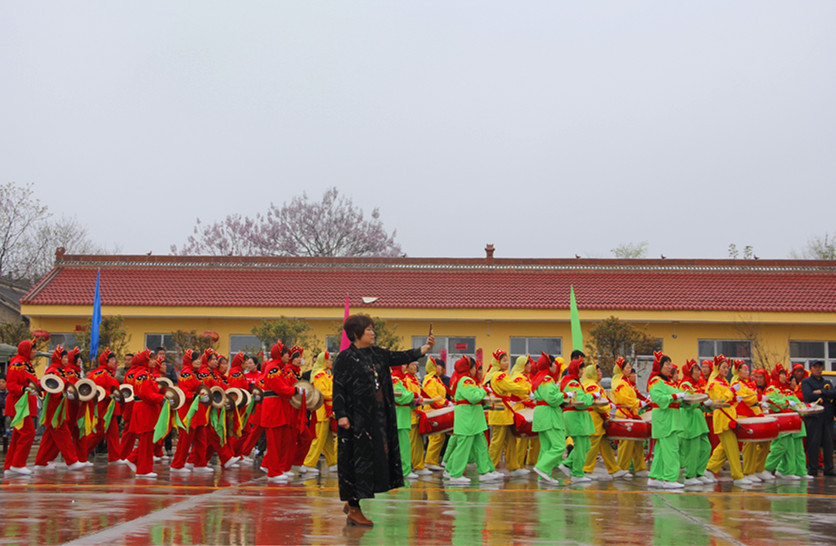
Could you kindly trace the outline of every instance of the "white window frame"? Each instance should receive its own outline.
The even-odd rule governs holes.
[[[836,341],[804,340],[790,340],[788,346],[788,352],[791,366],[796,363],[802,363],[806,369],[809,369],[811,362],[820,360],[824,362],[826,371],[836,371],[836,352],[830,355],[829,344],[836,343]],[[793,357],[791,349],[792,347],[792,343],[819,343],[823,344],[824,350],[824,357],[814,357],[810,358],[804,357]]]
[[[742,339],[697,339],[697,346],[698,361],[700,362],[704,360],[712,360],[716,355],[721,354],[717,349],[718,347],[717,343],[743,343],[749,345],[749,357],[740,357],[736,355],[728,355],[723,353],[725,357],[731,361],[734,360],[743,360],[751,369],[752,363],[752,344],[750,340]],[[699,346],[701,342],[714,342],[714,353],[710,355],[699,353]]]
[[[512,352],[510,356],[512,364],[518,356],[529,356],[536,361],[540,355],[539,350],[536,354],[532,354],[530,347],[531,340],[551,340],[556,341],[559,345],[559,351],[550,354],[553,357],[562,356],[563,350],[563,342],[562,337],[556,336],[511,336],[509,339],[509,352],[511,349],[515,340],[524,340],[525,344],[525,353],[516,353]]]

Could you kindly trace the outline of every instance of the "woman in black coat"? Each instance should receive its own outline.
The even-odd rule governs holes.
[[[389,368],[418,360],[434,346],[434,337],[430,335],[426,344],[419,348],[406,351],[391,351],[374,346],[375,336],[372,319],[366,315],[354,315],[345,320],[344,329],[352,345],[339,353],[333,366],[333,413],[338,422],[338,472],[340,499],[347,501],[344,508],[349,524],[371,526],[372,522],[363,515],[359,503],[360,499],[373,498],[375,494],[402,486],[404,482],[399,449],[393,389]]]

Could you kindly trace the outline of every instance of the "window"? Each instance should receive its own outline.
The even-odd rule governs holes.
[[[459,358],[464,355],[475,357],[475,337],[456,337],[436,336],[436,342],[432,350],[428,355],[438,358],[444,350],[446,354],[447,370],[452,370],[452,364]],[[420,348],[426,342],[427,336],[413,336],[412,341],[412,348]],[[419,373],[423,373],[424,365],[426,361],[426,357],[419,360]]]
[[[713,360],[714,356],[721,354],[730,359],[738,359],[742,360],[751,366],[751,342],[739,340],[698,340],[698,358],[700,361],[705,360]]]
[[[51,333],[49,344],[50,351],[54,351],[57,346],[60,345],[68,350],[72,349],[78,345],[77,341],[74,335],[69,333]]]
[[[544,352],[552,356],[561,356],[562,352],[562,338],[558,337],[510,337],[510,355],[512,363],[518,356],[529,355],[536,361],[540,354]]]
[[[175,350],[175,344],[172,334],[145,334],[145,347],[153,351],[157,348],[161,346],[165,348],[167,353]]]
[[[241,351],[249,355],[253,355],[264,351],[261,341],[255,335],[230,335],[230,352],[229,350],[230,356],[234,355]]]
[[[659,338],[654,339],[655,342],[649,354],[645,354],[637,353],[635,356],[636,362],[653,362],[655,358],[654,352],[663,351],[663,339]]]
[[[812,361],[820,360],[825,362],[825,369],[829,371],[836,371],[836,342],[832,341],[827,342],[821,341],[795,341],[791,340],[789,346],[789,351],[791,364],[802,363],[808,369]]]
[[[342,338],[342,334],[338,335],[326,335],[326,350],[330,353],[335,354],[339,352],[341,344]]]

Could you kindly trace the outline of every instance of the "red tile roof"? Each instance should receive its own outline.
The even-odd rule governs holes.
[[[553,260],[384,258],[372,259],[320,258],[237,258],[154,256],[64,256],[52,271],[21,299],[23,305],[92,305],[97,268],[101,268],[102,305],[158,306],[267,307],[342,307],[346,293],[356,307],[362,297],[378,297],[378,301],[363,307],[453,309],[569,309],[569,287],[573,284],[580,309],[607,310],[673,310],[767,312],[836,312],[836,262],[775,260]]]

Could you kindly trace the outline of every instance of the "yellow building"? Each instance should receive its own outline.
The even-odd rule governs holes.
[[[73,345],[73,336],[91,315],[97,269],[101,271],[102,316],[121,315],[131,339],[131,351],[167,343],[175,330],[217,331],[219,351],[226,354],[259,345],[250,331],[259,321],[283,316],[307,320],[320,346],[332,349],[340,342],[335,333],[343,318],[345,297],[349,295],[351,311],[378,316],[397,329],[405,347],[423,344],[431,322],[438,340],[436,355],[444,351],[449,363],[461,354],[482,355],[501,347],[514,355],[544,351],[568,357],[572,347],[569,318],[569,287],[574,286],[585,336],[593,323],[613,315],[646,328],[676,364],[721,354],[750,361],[757,365],[824,360],[828,371],[836,368],[836,262],[775,260],[494,259],[491,255],[481,258],[274,258],[62,255],[54,268],[21,301],[23,314],[31,318],[31,328],[50,331],[52,344]],[[650,355],[634,355],[640,361]]]

